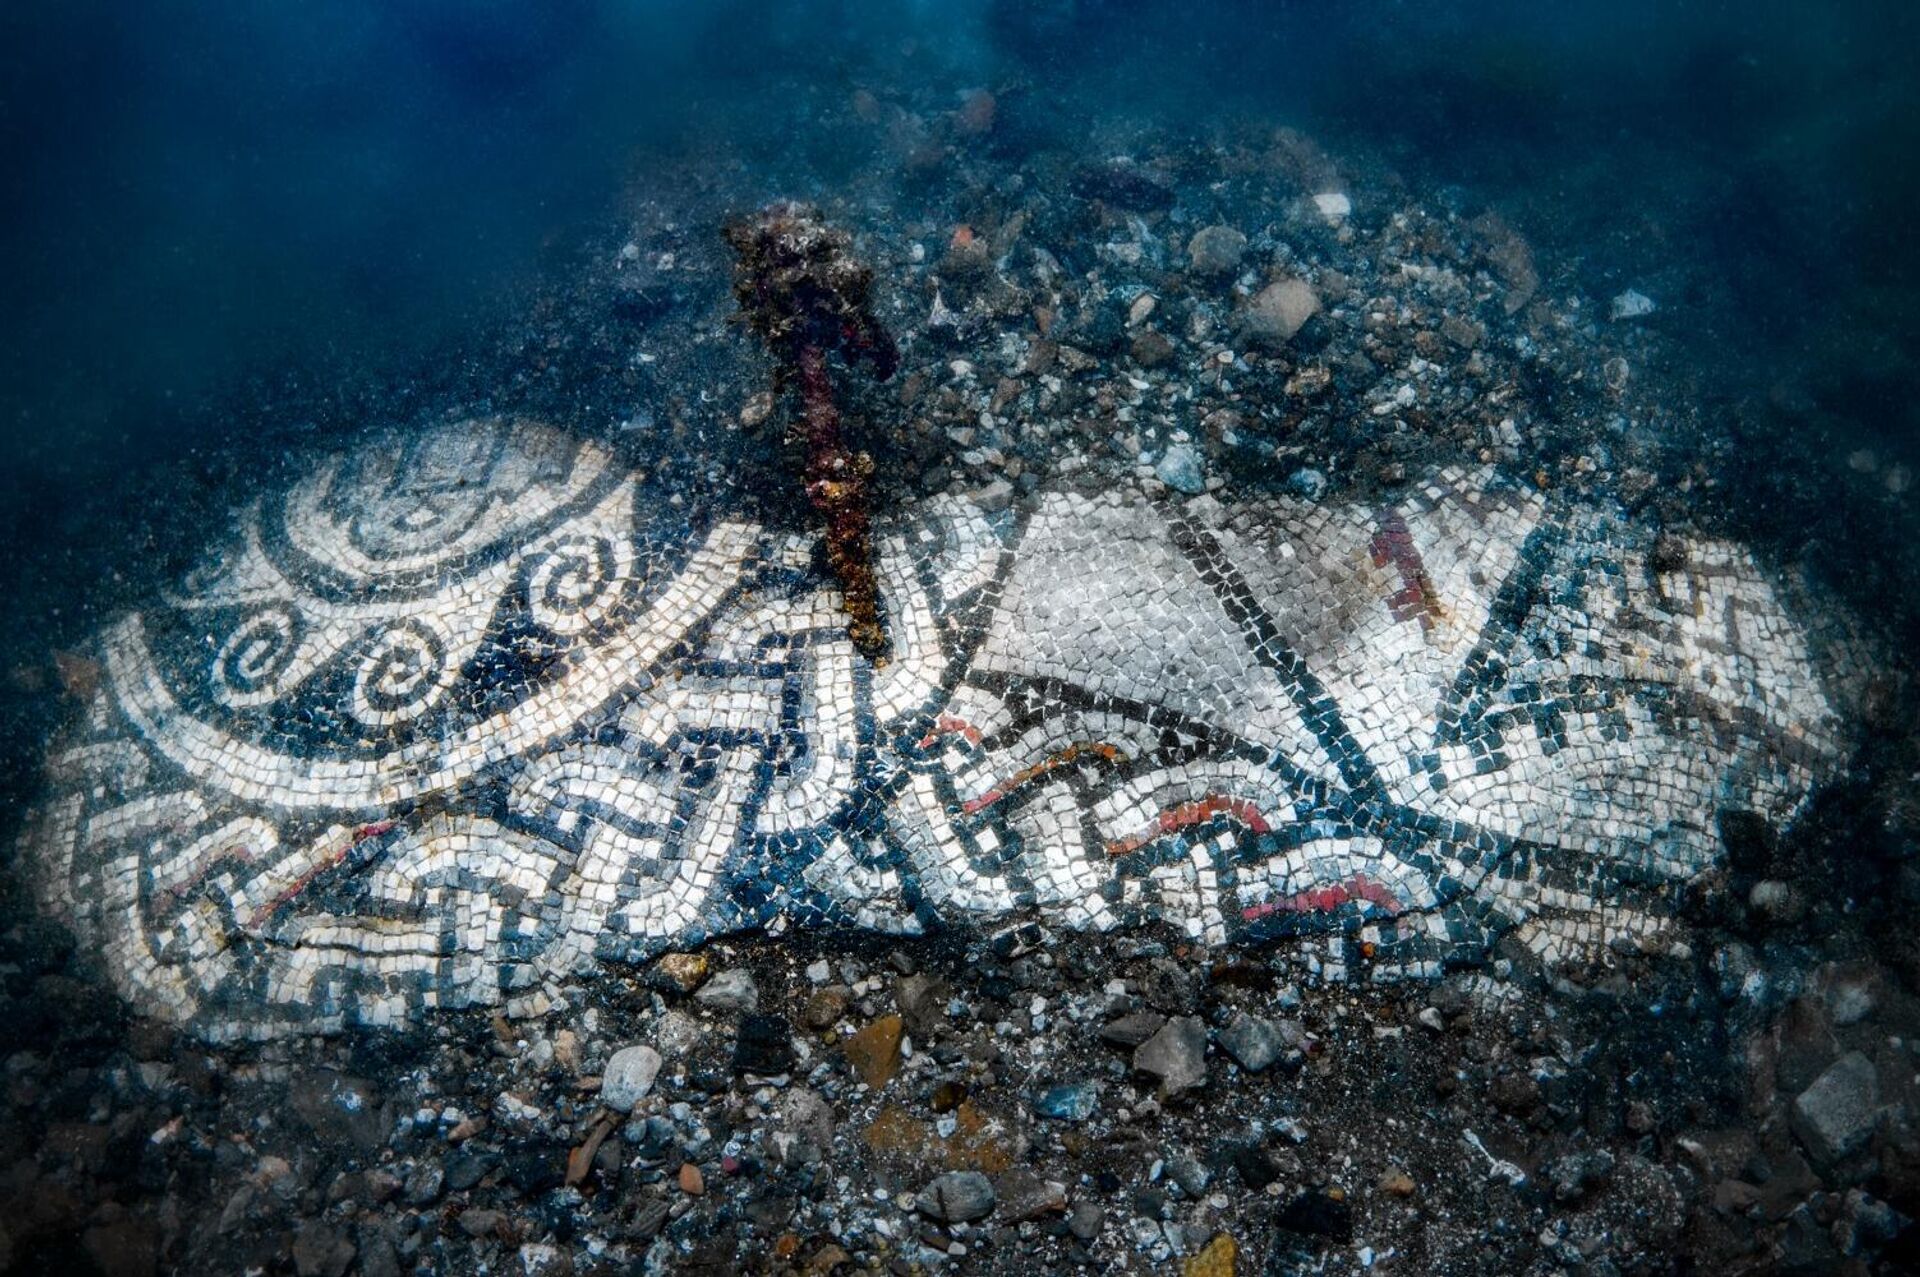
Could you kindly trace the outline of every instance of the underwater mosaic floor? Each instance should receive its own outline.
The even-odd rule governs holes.
[[[240,515],[235,541],[148,613],[124,617],[98,639],[103,682],[80,727],[52,752],[50,796],[26,836],[45,899],[91,943],[133,1004],[219,1039],[414,1021],[434,1006],[542,1012],[583,974],[749,926],[800,923],[913,932],[945,922],[1109,928],[1160,918],[1205,945],[1302,934],[1324,978],[1420,976],[1480,958],[1509,930],[1550,963],[1657,933],[1676,889],[1717,862],[1717,814],[1732,807],[1785,821],[1843,754],[1839,724],[1805,636],[1758,565],[1737,546],[1699,541],[1651,561],[1654,537],[1613,508],[1547,498],[1480,473],[1444,472],[1389,507],[1056,491],[999,514],[950,498],[919,507],[881,538],[882,579],[894,659],[877,668],[852,648],[811,538],[723,520],[693,534],[657,514],[605,450],[538,425],[482,420],[338,457]]]

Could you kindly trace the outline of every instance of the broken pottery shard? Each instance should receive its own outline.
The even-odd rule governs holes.
[[[1844,758],[1839,715],[1819,672],[1834,666],[1796,622],[1780,586],[1737,546],[1704,540],[1655,561],[1652,533],[1610,506],[1539,494],[1482,471],[1442,471],[1386,505],[1198,498],[1056,488],[995,514],[958,497],[929,500],[875,531],[875,566],[895,659],[878,669],[849,642],[836,585],[817,570],[811,537],[724,516],[687,527],[598,446],[537,425],[491,420],[368,444],[241,511],[232,540],[148,610],[113,621],[86,654],[104,673],[80,723],[51,750],[48,791],[23,847],[45,902],[71,924],[133,1005],[218,1039],[411,1023],[442,1007],[538,1014],[566,983],[774,920],[902,933],[1020,914],[1088,930],[1163,919],[1203,946],[1307,935],[1321,978],[1429,976],[1511,932],[1549,964],[1657,935],[1681,889],[1721,856],[1715,815],[1735,809],[1783,822]]]

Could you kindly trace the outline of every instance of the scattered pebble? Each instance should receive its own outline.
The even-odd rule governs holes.
[[[620,1049],[610,1057],[602,1075],[600,1094],[603,1103],[618,1112],[627,1113],[650,1092],[663,1064],[662,1056],[651,1047],[642,1043]]]
[[[759,991],[750,972],[736,968],[717,973],[693,994],[694,1000],[702,1005],[719,1010],[737,1012],[752,1012],[759,1008]]]

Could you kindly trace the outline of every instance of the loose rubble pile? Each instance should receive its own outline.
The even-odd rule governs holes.
[[[1408,199],[1389,174],[1361,166],[1348,173],[1306,138],[1283,128],[1106,161],[1039,153],[1010,181],[988,153],[954,152],[955,168],[933,189],[898,190],[903,178],[881,158],[822,202],[835,222],[851,227],[881,281],[881,319],[902,341],[898,385],[863,401],[869,425],[899,459],[881,479],[930,491],[1031,492],[1046,476],[1079,472],[1138,479],[1189,495],[1230,485],[1319,493],[1331,486],[1382,492],[1446,462],[1505,462],[1546,486],[1607,487],[1681,522],[1688,492],[1709,480],[1704,429],[1685,404],[1666,404],[1633,372],[1649,339],[1631,315],[1612,319],[1605,301],[1555,293],[1521,235],[1495,212],[1434,208]],[[706,190],[677,202],[649,184],[630,239],[591,285],[631,299],[642,363],[629,380],[652,421],[669,420],[684,432],[759,431],[771,406],[706,343],[724,319],[723,247],[698,231]],[[686,374],[698,368],[703,383],[744,389],[687,402]],[[846,120],[849,144],[884,125]],[[669,336],[693,324],[691,343]]]
[[[1920,1153],[1912,1112],[1920,1005],[1870,958],[1795,966],[1813,927],[1834,921],[1858,943],[1860,920],[1809,884],[1773,882],[1809,914],[1790,926],[1755,907],[1719,948],[1684,957],[1625,959],[1549,983],[1518,954],[1426,987],[1327,990],[1287,954],[1198,956],[1167,935],[1105,941],[1032,933],[972,947],[786,937],[669,956],[624,982],[590,989],[572,1016],[533,1024],[455,1015],[410,1036],[300,1042],[217,1054],[144,1021],[123,1026],[109,1003],[60,970],[25,970],[13,935],[9,1013],[34,1005],[47,1037],[7,1058],[6,1244],[22,1269],[83,1256],[113,1275],[160,1271],[617,1273],[1232,1272],[1859,1272],[1911,1225],[1885,1198],[1912,1194]]]
[[[1432,980],[1398,986],[1328,985],[1295,943],[1208,950],[1164,926],[1103,937],[1036,925],[919,940],[795,931],[691,947],[578,984],[555,1014],[516,1019],[450,1011],[410,1029],[217,1048],[130,1013],[103,990],[97,965],[15,898],[0,946],[5,1121],[0,1122],[0,1264],[21,1271],[355,1273],[1187,1273],[1879,1273],[1916,1263],[1920,1133],[1914,1122],[1920,947],[1906,922],[1920,903],[1908,746],[1870,744],[1868,761],[1790,834],[1738,819],[1722,827],[1728,858],[1691,889],[1671,943],[1613,946],[1551,970],[1511,940]],[[656,172],[598,263],[548,299],[491,370],[503,404],[598,433],[642,462],[680,509],[702,500],[804,528],[807,516],[751,475],[782,446],[759,352],[730,330],[720,215],[784,194],[818,201],[876,267],[882,322],[901,340],[900,374],[850,400],[850,423],[885,438],[878,499],[951,492],[992,513],[1054,481],[1138,483],[1151,494],[1378,498],[1443,464],[1496,464],[1538,490],[1595,489],[1683,544],[1692,496],[1711,482],[1713,440],[1645,377],[1639,316],[1565,290],[1498,214],[1416,200],[1376,167],[1337,163],[1300,135],[1264,129],[1210,141],[1086,138],[1072,152],[1018,147],[1021,93],[970,97],[953,108],[862,92],[813,123],[872,164],[825,189],[758,190],[709,154],[683,172]]]

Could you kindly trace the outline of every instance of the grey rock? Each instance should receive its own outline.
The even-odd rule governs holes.
[[[457,1221],[460,1228],[467,1236],[476,1239],[491,1236],[497,1233],[505,1217],[500,1211],[488,1209],[472,1209],[462,1212]]]
[[[1068,1229],[1076,1239],[1085,1242],[1093,1241],[1100,1235],[1104,1224],[1104,1215],[1101,1207],[1093,1201],[1083,1199],[1074,1203],[1069,1213],[1067,1223]]]
[[[1011,505],[1014,494],[1013,485],[1004,478],[997,478],[973,493],[971,498],[985,513],[997,513],[1005,510]]]
[[[661,1016],[653,1035],[653,1045],[667,1057],[678,1058],[688,1056],[707,1036],[706,1030],[695,1016],[676,1008]]]
[[[1789,1213],[1775,1243],[1774,1258],[1776,1272],[1800,1274],[1834,1273],[1839,1271],[1839,1253],[1833,1242],[1829,1229],[1822,1226],[1808,1203],[1802,1202]]]
[[[1836,1027],[1847,1027],[1867,1019],[1875,1013],[1878,1003],[1878,981],[1869,973],[1854,971],[1839,973],[1832,978],[1826,992],[1826,999],[1831,1021]]]
[[[1127,1221],[1126,1234],[1134,1249],[1144,1253],[1158,1265],[1164,1265],[1171,1255],[1171,1247],[1160,1221],[1143,1214],[1134,1216]]]
[[[1017,1167],[994,1177],[993,1181],[1001,1216],[1016,1223],[1062,1212],[1066,1208],[1065,1185],[1047,1180],[1033,1171],[1022,1167]]]
[[[835,1130],[835,1119],[830,1103],[816,1091],[802,1087],[790,1091],[780,1099],[777,1118],[776,1147],[783,1148],[783,1159],[790,1164],[805,1164],[821,1161],[831,1149]]]
[[[674,1144],[675,1134],[673,1122],[662,1116],[630,1119],[622,1131],[623,1138],[642,1159],[656,1162],[662,1160]]]
[[[930,1036],[945,1020],[949,991],[946,982],[925,974],[914,974],[897,979],[894,984],[895,1003],[916,1039]]]
[[[957,1171],[945,1174],[932,1181],[916,1196],[919,1209],[930,1217],[948,1223],[969,1222],[983,1218],[992,1211],[996,1201],[995,1190],[990,1180],[981,1172]]]
[[[457,1193],[476,1186],[499,1162],[496,1156],[470,1148],[462,1148],[449,1153],[443,1161],[445,1187]]]
[[[1755,985],[1760,983],[1758,962],[1752,947],[1738,940],[1730,942],[1714,954],[1714,965],[1719,994],[1723,1000],[1732,1001],[1744,994],[1751,980]]]
[[[731,969],[716,974],[694,994],[694,999],[703,1005],[720,1010],[748,1012],[757,1010],[759,1005],[759,991],[751,973],[744,969]]]
[[[446,1176],[443,1166],[437,1162],[427,1162],[419,1165],[406,1177],[404,1188],[405,1201],[410,1205],[417,1207],[426,1207],[439,1198],[444,1188]]]
[[[1878,1117],[1880,1098],[1878,1078],[1872,1061],[1857,1050],[1839,1059],[1794,1100],[1791,1112],[1791,1127],[1816,1162],[1831,1164],[1860,1149],[1872,1134]]]
[[[667,1202],[656,1199],[642,1203],[635,1211],[631,1228],[633,1235],[640,1240],[647,1240],[659,1233],[668,1220],[671,1210]]]
[[[1231,274],[1239,269],[1248,245],[1247,237],[1237,229],[1223,224],[1217,224],[1203,228],[1190,238],[1187,249],[1192,270],[1197,274],[1214,277]]]
[[[1610,318],[1615,321],[1640,318],[1653,313],[1658,309],[1657,302],[1635,289],[1630,288],[1617,295],[1612,299],[1610,307]]]
[[[392,1236],[390,1224],[377,1225],[362,1225],[357,1231],[357,1271],[360,1277],[401,1277],[402,1269]]]
[[[609,1059],[603,1072],[600,1095],[603,1103],[621,1113],[630,1112],[639,1101],[649,1093],[661,1069],[663,1061],[661,1055],[651,1047],[642,1043],[620,1049]]]
[[[1196,495],[1206,490],[1206,477],[1203,463],[1198,452],[1190,444],[1176,443],[1168,448],[1156,466],[1155,474],[1166,485],[1187,495]]]
[[[1204,1195],[1211,1182],[1211,1173],[1203,1162],[1191,1153],[1181,1152],[1167,1158],[1166,1167],[1168,1174],[1183,1191],[1196,1198]]]
[[[1220,1044],[1247,1071],[1258,1072],[1265,1070],[1281,1057],[1287,1045],[1279,1030],[1271,1021],[1246,1013],[1238,1013],[1220,1036]]]
[[[1274,347],[1285,346],[1320,309],[1319,297],[1310,286],[1298,279],[1285,278],[1268,285],[1252,298],[1240,314],[1240,328],[1243,336],[1253,343]]]
[[[1156,1034],[1135,1050],[1132,1063],[1135,1070],[1158,1079],[1162,1093],[1169,1096],[1200,1086],[1206,1078],[1205,1060],[1206,1032],[1204,1022],[1194,1015],[1173,1018]]]
[[[299,1277],[343,1277],[353,1262],[357,1253],[354,1243],[344,1231],[321,1221],[309,1221],[301,1225],[295,1236],[291,1249],[296,1271]]]
[[[1102,1041],[1112,1045],[1130,1049],[1136,1048],[1160,1031],[1166,1022],[1165,1016],[1149,1011],[1136,1011],[1122,1016],[1104,1026],[1099,1035]]]

